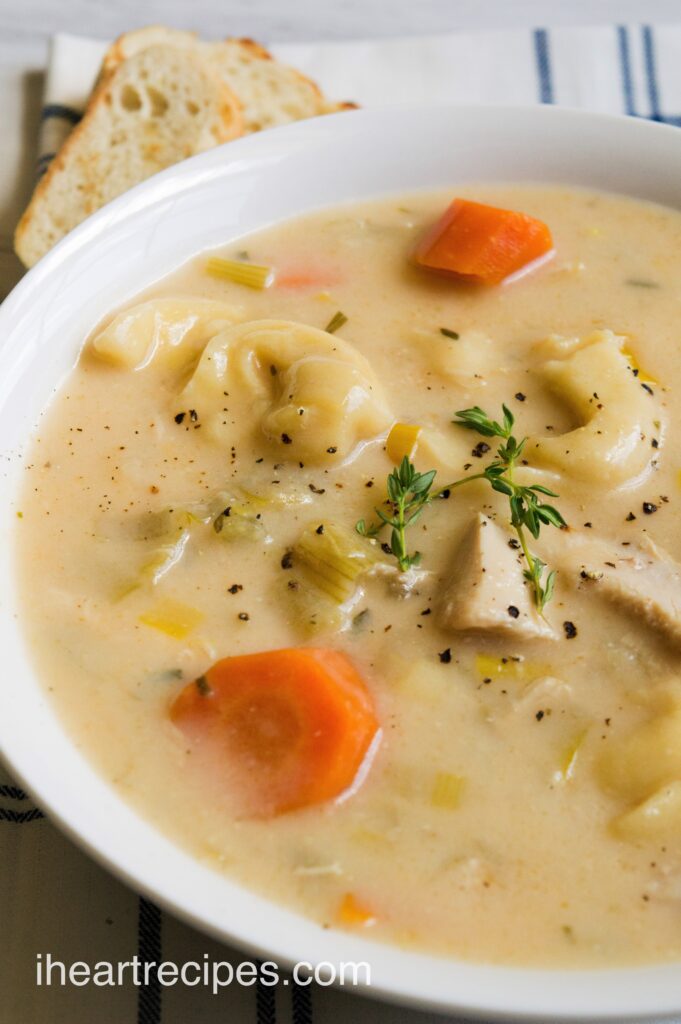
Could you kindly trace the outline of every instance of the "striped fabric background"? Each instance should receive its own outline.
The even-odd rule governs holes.
[[[277,989],[229,987],[215,997],[202,989],[162,988],[157,984],[119,989],[36,988],[35,957],[39,951],[65,961],[127,960],[136,953],[142,962],[201,960],[204,954],[238,963],[241,957],[165,915],[150,900],[136,896],[102,870],[56,831],[21,789],[0,772],[0,1024],[218,1024],[385,1024],[434,1024],[442,1018],[380,1004],[340,991],[280,983]],[[433,99],[464,102],[553,103],[643,117],[681,126],[681,26],[652,27],[635,25],[459,35],[431,38],[273,46],[274,53],[319,81],[331,96],[353,99],[368,106]],[[66,136],[79,120],[106,44],[70,36],[55,37],[48,75],[39,148],[38,172],[43,173]]]
[[[552,103],[645,117],[674,124],[681,124],[681,87],[678,70],[681,60],[681,26],[618,26],[472,34],[356,43],[284,44],[272,47],[274,53],[316,79],[331,96],[352,99],[366,106],[383,106],[406,101],[422,101]],[[37,170],[42,175],[81,114],[107,44],[62,35],[54,38],[42,117]]]

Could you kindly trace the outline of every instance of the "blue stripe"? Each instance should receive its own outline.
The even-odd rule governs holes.
[[[22,801],[28,799],[27,794],[19,788],[13,785],[0,784],[0,796]]]
[[[291,990],[292,1006],[292,1024],[312,1024],[312,1002],[311,985],[302,985],[292,979],[293,985]]]
[[[162,959],[161,926],[161,910],[146,898],[140,896],[138,914],[138,954],[141,964],[154,963],[158,965]],[[161,988],[156,971],[149,971],[149,985],[142,984],[138,991],[137,1024],[161,1024]]]
[[[650,26],[641,26],[648,94],[650,109],[650,118],[657,121],[663,120],[661,115],[654,43],[652,30]]]
[[[41,121],[56,118],[69,121],[73,126],[81,120],[82,116],[81,112],[72,107],[61,104],[47,104],[42,108],[41,115]]]
[[[624,26],[618,26],[617,29],[620,66],[621,74],[621,81],[624,99],[624,105],[626,114],[632,116],[637,116],[634,95],[633,81],[631,67],[631,60],[628,29]]]
[[[536,64],[539,83],[539,98],[541,103],[552,104],[554,99],[548,32],[544,29],[536,29],[534,33],[534,40]]]
[[[49,153],[46,153],[39,157],[36,164],[36,179],[39,181],[49,168],[51,163],[57,154],[54,151]]]
[[[259,972],[256,989],[256,1024],[276,1024],[276,985],[265,985]]]
[[[4,821],[16,824],[25,823],[45,818],[43,812],[36,808],[34,808],[24,811],[17,811],[0,807],[0,822]]]

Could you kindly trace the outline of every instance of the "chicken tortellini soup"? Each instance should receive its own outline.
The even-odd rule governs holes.
[[[486,962],[564,966],[666,961],[681,958],[681,556],[676,514],[681,498],[681,404],[673,398],[681,380],[681,213],[624,198],[561,188],[488,186],[346,206],[285,223],[200,257],[98,325],[42,421],[30,451],[17,531],[25,623],[43,678],[76,743],[123,796],[198,859],[320,922],[405,946]]]

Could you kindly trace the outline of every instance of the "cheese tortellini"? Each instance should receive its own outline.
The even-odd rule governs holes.
[[[534,466],[543,466],[567,473],[586,482],[616,486],[636,481],[649,469],[654,451],[650,443],[654,436],[662,444],[661,429],[654,424],[660,417],[658,401],[635,378],[623,347],[624,339],[608,331],[596,331],[584,339],[552,339],[542,348],[554,357],[542,364],[539,372],[557,396],[563,399],[582,422],[581,426],[561,435],[530,438],[525,451]]]
[[[607,790],[627,801],[630,806],[611,824],[615,833],[630,840],[652,839],[675,835],[681,838],[681,699],[681,694],[676,688],[659,697],[651,718],[623,737],[610,740],[599,762],[600,780]]]
[[[613,830],[621,837],[634,841],[638,840],[667,841],[674,836],[678,837],[681,833],[681,781],[674,781],[656,790],[649,798],[622,815],[613,824]]]
[[[91,340],[91,348],[96,356],[113,365],[128,369],[142,369],[154,361],[170,369],[183,369],[198,357],[209,339],[225,327],[243,318],[239,308],[220,302],[206,299],[182,299],[166,298],[146,301],[121,312]]]
[[[489,377],[506,372],[506,368],[502,365],[503,357],[496,342],[485,332],[473,329],[462,331],[458,338],[451,338],[439,332],[434,338],[433,331],[419,329],[411,332],[429,368],[434,368],[441,375],[463,388],[475,389],[485,387]]]
[[[347,342],[308,325],[280,320],[260,320],[230,327],[217,334],[207,346],[183,395],[187,405],[195,408],[214,436],[220,439],[230,436],[230,420],[225,414],[226,396],[238,396],[238,401],[246,403],[261,432],[279,451],[279,457],[313,463],[337,462],[346,457],[361,443],[381,435],[391,423],[392,418],[381,388],[368,361]]]

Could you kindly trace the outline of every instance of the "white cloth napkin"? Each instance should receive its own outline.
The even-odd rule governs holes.
[[[111,877],[61,835],[0,770],[0,1021],[12,1024],[212,1024],[219,1021],[240,1024],[384,1024],[433,1024],[442,1018],[374,1002],[343,991],[280,984],[277,990],[230,987],[216,996],[201,987],[81,987],[48,988],[36,986],[36,954],[43,953],[65,962],[127,961],[136,953],[143,960],[201,961],[204,954],[238,963],[243,958],[179,923]],[[593,28],[500,32],[391,40],[272,46],[275,54],[314,78],[331,97],[377,106],[417,100],[521,104],[545,102],[646,117],[681,125],[681,26],[610,26]],[[47,77],[39,165],[42,171],[85,107],[106,43],[59,34],[53,40]]]
[[[354,100],[363,106],[386,106],[412,101],[525,104],[544,102],[681,123],[681,24],[653,28],[646,26],[615,26],[479,33],[384,40],[273,45],[273,54],[314,78],[331,98]],[[39,170],[43,170],[83,110],[107,43],[63,34],[53,37],[45,90],[45,106],[39,148]]]

